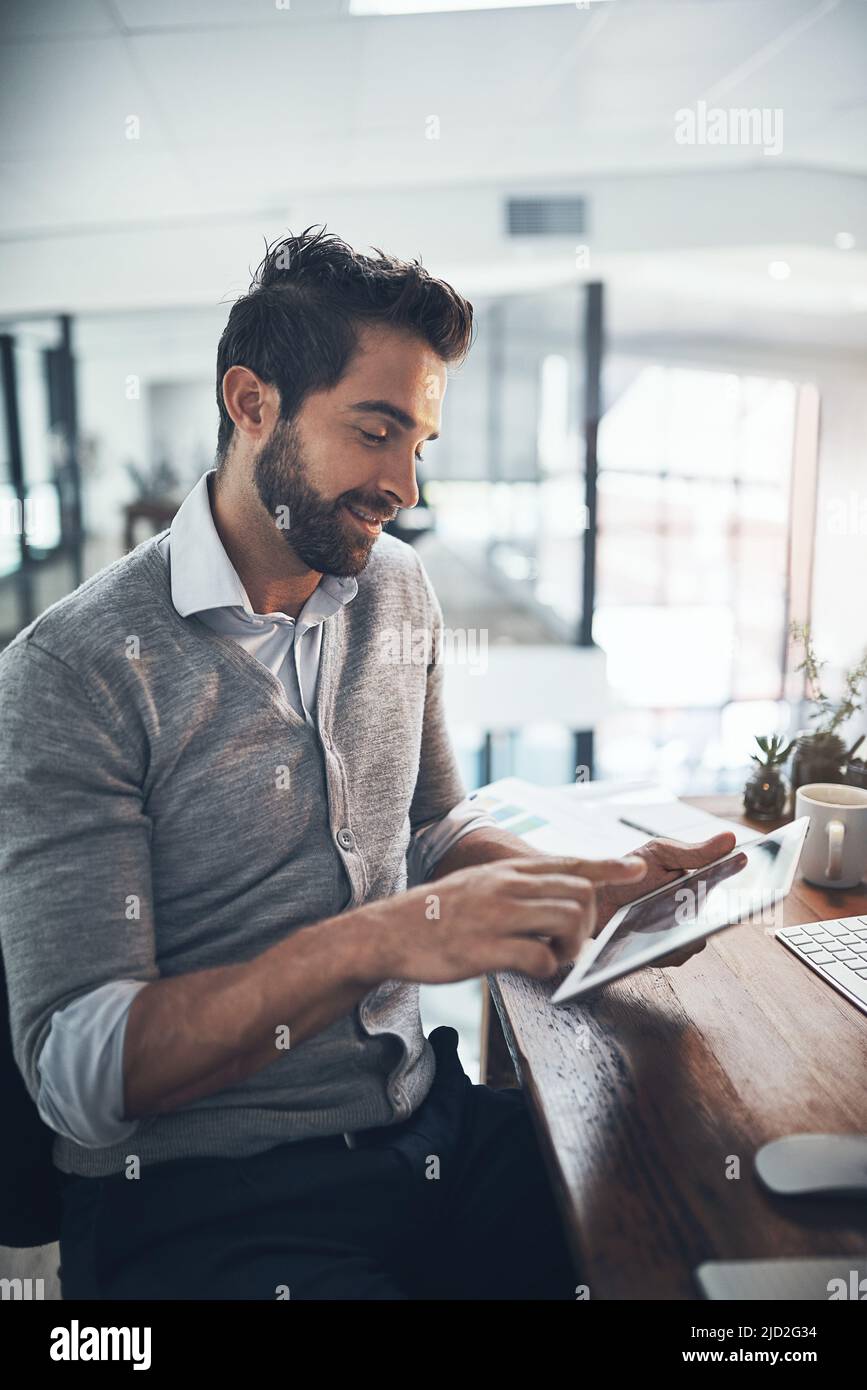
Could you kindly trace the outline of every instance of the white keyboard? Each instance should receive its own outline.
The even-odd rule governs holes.
[[[778,930],[775,935],[791,951],[860,1009],[867,1014],[867,916],[855,916],[839,919],[831,919]]]

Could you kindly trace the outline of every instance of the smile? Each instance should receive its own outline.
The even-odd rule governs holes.
[[[343,508],[352,518],[367,534],[375,536],[381,532],[383,524],[382,520],[373,514],[347,504],[342,504]]]

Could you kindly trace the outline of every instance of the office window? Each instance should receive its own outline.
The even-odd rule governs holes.
[[[49,398],[44,351],[41,343],[20,338],[16,345],[16,359],[22,453],[25,464],[26,491],[23,518],[29,546],[36,554],[51,552],[61,543],[60,508],[55,478],[57,463],[58,440],[51,429],[49,418]]]
[[[581,582],[585,525],[582,428],[583,370],[580,342],[584,290],[560,288],[509,296],[478,305],[478,334],[473,353],[449,383],[443,437],[431,455],[427,496],[436,512],[438,534],[443,543],[465,559],[513,611],[507,631],[515,641],[573,641],[581,618]]]
[[[736,719],[739,706],[758,718],[784,719],[783,664],[788,616],[788,576],[793,447],[798,387],[786,380],[639,363],[626,370],[621,360],[617,375],[622,388],[601,422],[599,446],[597,586],[594,638],[609,654],[609,675],[618,707],[597,730],[597,775],[662,775],[685,788],[707,790],[737,785],[752,735],[765,725]]]

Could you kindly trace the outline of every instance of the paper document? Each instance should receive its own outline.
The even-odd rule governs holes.
[[[659,784],[615,781],[589,782],[542,788],[518,778],[503,778],[477,791],[472,799],[504,829],[525,839],[532,847],[547,853],[589,858],[618,857],[628,853],[656,835],[694,843],[728,828],[736,833],[738,844],[756,837],[756,832],[685,804]]]

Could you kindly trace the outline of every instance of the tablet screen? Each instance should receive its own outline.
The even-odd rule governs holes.
[[[667,954],[712,931],[768,908],[769,922],[773,921],[773,907],[789,890],[800,853],[806,824],[802,820],[738,848],[718,864],[695,871],[692,875],[627,908],[624,917],[589,965],[581,984],[614,968],[618,974],[625,973],[643,957],[642,964]]]

